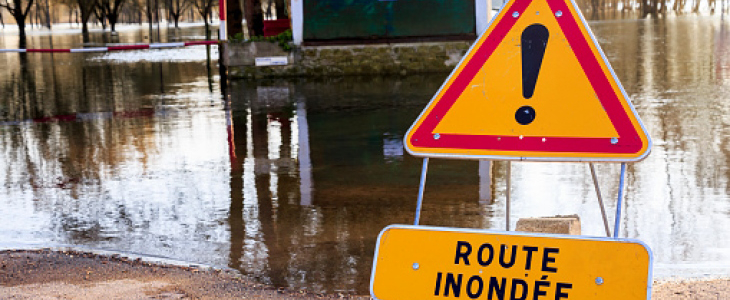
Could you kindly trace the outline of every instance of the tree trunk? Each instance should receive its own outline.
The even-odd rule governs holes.
[[[26,34],[25,21],[26,17],[23,13],[22,10],[22,6],[19,6],[20,1],[16,1],[16,8],[13,14],[14,17],[16,21],[17,27],[18,25],[19,35],[20,41],[25,41],[26,39]]]
[[[279,19],[287,19],[288,17],[286,2],[285,0],[275,0],[276,18]]]
[[[79,7],[79,12],[81,16],[82,30],[83,42],[86,43],[90,42],[88,24],[89,20],[94,12],[96,3],[91,3],[82,1],[78,1]]]
[[[250,37],[257,36],[263,36],[263,13],[260,0],[245,0],[245,6],[244,11],[245,11],[248,28]]]
[[[116,26],[118,16],[113,14],[108,17],[110,26],[111,28],[111,32],[115,32],[115,24]]]
[[[229,36],[235,36],[239,34],[243,33],[243,24],[242,26],[243,18],[243,12],[241,8],[241,0],[219,0],[222,1],[226,1],[226,6],[227,10],[226,14],[227,18],[227,32]]]
[[[87,22],[82,22],[82,33],[83,43],[88,43],[90,39],[89,37],[89,33],[88,26]]]
[[[51,29],[52,23],[50,11],[50,0],[46,0],[45,5],[45,11],[47,26],[47,28]]]
[[[146,11],[149,29],[149,39],[151,43],[153,39],[153,28],[152,24],[153,22],[152,17],[152,13],[150,0],[148,0],[146,1],[147,5],[147,9]]]
[[[211,36],[210,30],[209,27],[210,27],[206,17],[203,17],[205,25],[206,40],[210,40]]]
[[[20,23],[23,25],[18,24],[19,36],[19,38],[22,44],[25,44],[26,36],[26,30],[24,24]],[[20,48],[24,48],[26,47],[22,47]]]
[[[38,2],[37,0],[31,12],[31,24],[36,23],[34,24],[36,27],[40,27],[41,21],[40,23],[39,16],[38,8],[39,6]]]

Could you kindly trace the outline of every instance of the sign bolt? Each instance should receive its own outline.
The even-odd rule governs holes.
[[[597,277],[595,280],[596,284],[598,285],[602,285],[604,283],[604,279],[601,277]]]
[[[440,134],[437,133],[433,135],[433,138],[437,140],[440,139]]]
[[[611,144],[615,145],[616,144],[618,143],[618,138],[611,138]]]
[[[561,12],[563,11],[558,10],[560,11],[558,11],[555,13],[556,17],[561,17],[563,13]]]
[[[417,263],[413,263],[412,267],[414,270],[418,270],[420,267],[421,266]]]
[[[514,11],[512,15],[513,17],[514,18],[520,17],[519,16],[519,14],[516,10],[515,13]]]

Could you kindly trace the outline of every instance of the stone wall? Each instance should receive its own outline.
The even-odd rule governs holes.
[[[367,45],[329,46],[307,46],[296,48],[290,52],[254,44],[268,42],[260,42],[228,45],[228,58],[229,76],[236,78],[258,78],[300,76],[364,75],[365,74],[398,74],[403,75],[411,73],[438,72],[449,72],[455,67],[471,45],[471,42],[464,41],[448,42],[410,43]],[[289,64],[285,66],[278,66],[256,67],[253,62],[255,57],[265,56],[288,56]]]

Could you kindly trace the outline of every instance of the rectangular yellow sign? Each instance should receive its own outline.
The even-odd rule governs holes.
[[[394,225],[384,229],[378,238],[371,279],[371,295],[376,299],[486,299],[503,300],[618,299],[650,299],[652,255],[648,246],[637,240],[594,238],[540,234],[534,234],[420,226]]]

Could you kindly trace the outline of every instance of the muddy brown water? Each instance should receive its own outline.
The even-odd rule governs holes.
[[[0,54],[0,217],[0,247],[11,248],[44,245],[66,245],[137,253],[236,268],[264,283],[321,292],[368,293],[370,272],[377,234],[385,225],[413,223],[421,161],[404,153],[402,139],[405,132],[448,74],[433,74],[398,77],[379,76],[232,82],[221,90],[215,59],[208,63],[206,47],[193,48],[101,54]],[[644,240],[654,251],[654,277],[730,275],[730,144],[730,24],[718,17],[683,16],[657,20],[596,20],[590,24],[654,141],[652,153],[644,162],[629,165],[621,236]],[[504,226],[505,164],[496,162],[490,179],[475,161],[431,160],[421,224],[502,230]],[[576,163],[513,163],[512,223],[521,217],[580,214],[585,235],[605,235],[588,166]],[[78,47],[81,39],[71,30],[58,29],[53,35],[36,31],[29,39],[29,47]],[[599,179],[609,213],[615,209],[619,169],[618,164],[598,164]],[[163,40],[187,39],[203,35],[200,26],[163,34]],[[121,42],[144,41],[146,31],[131,27],[121,30]],[[4,49],[18,46],[13,31],[0,30],[0,44]],[[91,40],[104,42],[98,31]],[[218,57],[214,46],[210,57]]]

